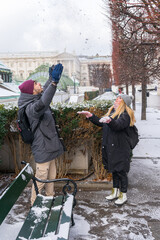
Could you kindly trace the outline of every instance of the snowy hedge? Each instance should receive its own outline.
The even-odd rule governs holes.
[[[58,126],[59,124],[60,134],[64,141],[67,151],[69,152],[79,145],[87,143],[89,139],[92,145],[88,146],[91,152],[93,164],[95,169],[96,177],[98,179],[102,179],[106,177],[105,172],[102,165],[101,152],[101,137],[102,139],[101,129],[93,124],[83,116],[78,115],[77,112],[83,110],[89,111],[95,114],[100,117],[104,115],[108,110],[108,108],[112,105],[112,101],[101,101],[87,101],[82,103],[76,104],[64,104],[66,103],[60,104],[60,103],[52,105],[51,108],[55,116]],[[1,123],[0,128],[0,147],[2,144],[5,138],[10,146],[10,148],[13,153],[16,174],[19,171],[15,152],[19,151],[19,152],[25,156],[30,156],[31,152],[29,146],[23,143],[19,134],[18,133],[16,124],[17,112],[17,107],[8,106],[0,105],[0,119]],[[57,177],[62,177],[67,174],[68,167],[67,162],[65,164],[65,156],[61,160],[63,163],[63,169],[59,169],[60,175]],[[16,138],[19,142],[18,147],[15,143]],[[20,157],[23,159],[23,156]]]

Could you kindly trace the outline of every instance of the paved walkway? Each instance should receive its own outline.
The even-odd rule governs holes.
[[[152,240],[159,240],[160,232],[160,186],[159,182],[160,172],[160,161],[153,161],[150,159],[133,159],[129,176],[128,202],[121,207],[116,206],[113,202],[107,202],[104,197],[109,194],[111,190],[89,191],[84,191],[83,189],[79,189],[77,196],[77,205],[75,209],[75,221],[76,225],[71,229],[71,236],[70,240],[86,240],[90,239],[99,240],[145,240],[143,239]]]
[[[136,147],[133,151],[133,157],[136,158],[150,158],[152,159],[157,158],[155,159],[160,158],[160,110],[159,110],[152,108],[147,108],[146,112],[147,118],[147,120],[143,121],[141,119],[141,106],[138,104],[137,103],[135,115],[137,120],[136,125],[138,129],[140,136],[140,141]]]

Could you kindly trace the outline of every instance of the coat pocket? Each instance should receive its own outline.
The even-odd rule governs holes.
[[[45,150],[48,152],[55,152],[59,150],[60,148],[60,143],[57,133],[55,133],[55,135],[51,137],[51,138],[47,136],[47,137],[45,136],[44,140]]]

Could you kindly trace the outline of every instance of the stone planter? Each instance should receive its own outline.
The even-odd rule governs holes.
[[[89,149],[89,142],[88,142],[84,144],[83,144],[78,147],[74,148],[70,153],[65,153],[66,160],[69,164],[69,168],[68,173],[70,173],[75,174],[73,173],[80,174],[87,174],[89,170],[89,167],[91,163],[91,155]],[[13,154],[12,154],[10,149],[7,143],[5,142],[3,146],[1,147],[0,152],[0,172],[6,172],[4,173],[14,172],[15,170],[15,166]],[[16,159],[18,167],[18,169],[21,169],[22,168],[21,161],[23,160],[27,161],[28,158],[24,159],[26,155],[23,156],[23,159],[21,159],[18,147],[18,140],[15,140],[16,148],[17,149],[16,154]],[[31,154],[29,161],[33,169],[35,170],[35,163],[33,158]]]
[[[69,168],[68,173],[86,174],[88,174],[89,171],[89,167],[91,163],[91,153],[89,148],[90,144],[90,142],[86,142],[88,143],[83,144],[80,146],[76,148],[70,153],[69,154],[67,153],[66,155],[66,159],[71,162],[71,164]]]

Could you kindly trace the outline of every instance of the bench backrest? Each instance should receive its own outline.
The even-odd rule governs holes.
[[[1,224],[7,215],[22,192],[30,180],[33,176],[34,175],[32,167],[28,163],[22,170],[14,180],[8,188],[4,191],[0,197],[0,224]]]

